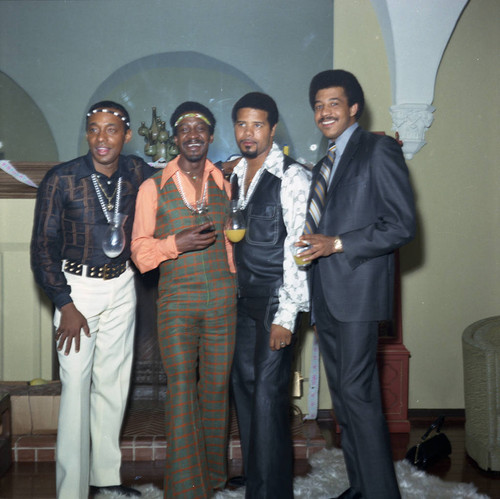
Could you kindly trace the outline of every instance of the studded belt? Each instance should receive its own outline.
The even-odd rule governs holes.
[[[63,267],[64,271],[76,275],[102,279],[104,280],[108,280],[116,278],[123,274],[129,265],[128,262],[116,263],[110,263],[100,266],[95,266],[85,265],[81,263],[68,260],[66,260]]]

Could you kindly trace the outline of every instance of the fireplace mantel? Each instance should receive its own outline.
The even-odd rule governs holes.
[[[9,198],[16,199],[25,199],[36,198],[37,189],[18,181],[13,177],[2,170],[0,170],[0,198],[3,199]],[[12,164],[19,172],[24,174],[32,180],[35,184],[39,184],[48,170],[59,162],[12,162]]]

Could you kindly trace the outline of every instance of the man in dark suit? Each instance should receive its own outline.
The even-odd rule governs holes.
[[[329,141],[329,154],[314,169],[305,233],[301,239],[312,246],[303,254],[312,261],[310,276],[312,312],[338,423],[341,429],[342,444],[350,485],[340,498],[390,499],[400,497],[391,454],[389,436],[382,409],[376,359],[379,321],[392,318],[394,271],[394,251],[411,240],[415,233],[415,216],[414,201],[407,168],[399,144],[392,138],[367,132],[357,125],[364,106],[363,91],[354,75],[342,70],[327,70],[316,75],[311,82],[309,96],[317,126]]]

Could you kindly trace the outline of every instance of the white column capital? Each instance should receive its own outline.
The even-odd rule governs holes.
[[[390,107],[390,110],[393,122],[392,130],[398,132],[400,140],[403,142],[403,151],[406,159],[412,159],[414,155],[426,144],[425,137],[425,133],[432,123],[434,118],[432,113],[436,110],[433,106],[426,104],[398,104]]]
[[[436,109],[431,106],[434,98],[434,90],[438,68],[447,45],[462,11],[469,0],[371,0],[379,21],[385,42],[391,80],[393,106],[390,108],[394,125],[392,130],[397,130],[403,143],[403,150],[406,158],[411,159],[425,144],[424,135],[433,120],[432,112]]]

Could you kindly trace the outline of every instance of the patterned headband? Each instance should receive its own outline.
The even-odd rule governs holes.
[[[211,126],[210,122],[203,114],[199,113],[188,113],[181,115],[176,121],[173,127],[177,127],[180,122],[185,118],[192,117],[198,118],[202,120],[209,126]]]
[[[110,109],[104,108],[93,109],[92,111],[87,113],[87,117],[91,117],[93,113],[94,114],[100,112],[108,113],[118,117],[124,122],[128,129],[130,127],[130,123],[125,116],[118,112]]]

